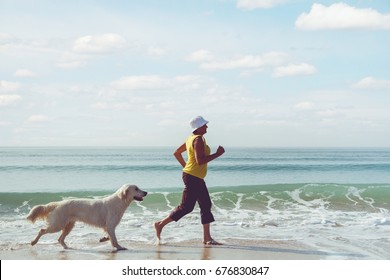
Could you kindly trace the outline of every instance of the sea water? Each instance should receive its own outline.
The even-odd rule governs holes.
[[[390,259],[390,149],[379,148],[226,148],[226,153],[209,164],[206,180],[213,203],[213,211],[216,221],[211,227],[214,238],[222,241],[232,239],[247,240],[255,245],[259,242],[272,242],[301,243],[313,253],[329,259]],[[112,193],[125,183],[135,184],[149,193],[144,201],[132,203],[117,228],[117,235],[120,243],[137,242],[151,243],[156,238],[152,223],[168,215],[172,209],[180,203],[182,190],[181,167],[173,156],[174,148],[91,147],[2,147],[0,154],[0,250],[11,250],[27,244],[33,239],[45,222],[29,223],[25,217],[34,205],[71,198],[98,198]],[[201,242],[202,231],[199,215],[199,208],[195,208],[193,212],[178,222],[169,225],[163,232],[164,242],[173,243],[194,240]],[[82,248],[97,242],[103,233],[98,229],[79,223],[67,238],[67,242],[74,247]],[[56,243],[58,233],[42,236],[40,243]]]

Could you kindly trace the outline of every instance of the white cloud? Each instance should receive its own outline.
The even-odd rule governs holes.
[[[279,4],[285,2],[282,0],[237,0],[237,4],[236,4],[238,8],[246,10],[252,10],[262,8],[262,9],[266,8],[270,8],[275,6]]]
[[[6,121],[0,121],[0,127],[4,127],[9,126],[13,123]]]
[[[324,6],[325,5],[314,3],[309,13],[302,13],[295,22],[295,26],[300,29],[309,30],[332,29],[346,29],[357,28],[380,29],[390,29],[390,14],[382,14],[370,8],[362,9],[350,6],[344,3],[337,3],[333,4],[328,7]]]
[[[174,77],[175,84],[176,83],[181,85],[184,84],[203,83],[205,83],[211,81],[207,77],[194,75],[181,75],[183,76],[178,76]]]
[[[164,119],[162,120],[157,124],[160,126],[164,126],[162,127],[168,126],[166,127],[178,126],[182,124],[177,120],[175,119]]]
[[[29,117],[27,121],[30,123],[36,123],[45,122],[49,120],[48,116],[44,115],[33,115]]]
[[[371,77],[368,77],[364,78],[352,86],[353,88],[360,89],[379,90],[390,90],[390,80],[382,80]]]
[[[327,110],[322,110],[317,112],[316,114],[320,117],[327,119],[330,119],[343,116],[344,115],[340,110],[334,109],[325,109]]]
[[[166,50],[162,48],[158,47],[149,47],[147,50],[147,54],[151,56],[159,57],[160,56],[164,56],[166,54]]]
[[[303,101],[304,102],[297,103],[294,107],[295,110],[302,111],[311,111],[315,109],[315,105],[311,102]]]
[[[122,90],[143,90],[164,89],[169,88],[171,85],[171,81],[168,80],[160,76],[156,75],[147,75],[145,76],[132,76],[124,77],[111,83],[112,86],[117,89]]]
[[[90,57],[86,55],[77,54],[72,52],[67,52],[63,53],[59,60],[58,64],[57,62],[57,67],[61,68],[70,69],[80,68],[86,66],[87,63],[90,59]]]
[[[190,54],[186,57],[186,60],[192,62],[203,62],[213,60],[213,55],[207,50],[201,49],[203,50],[198,50]]]
[[[11,51],[9,52],[17,51],[21,51],[24,53],[28,52],[29,53],[43,53],[48,54],[57,53],[59,47],[64,45],[63,41],[58,39],[53,39],[38,37],[40,38],[18,37],[5,33],[0,33],[0,50]]]
[[[125,39],[121,36],[117,34],[111,33],[106,34],[96,35],[89,35],[81,37],[75,40],[72,49],[67,51],[63,53],[59,59],[58,63],[56,64],[58,68],[73,69],[80,68],[86,66],[88,62],[92,59],[97,55],[105,55],[117,52],[122,50],[127,47],[127,43]],[[163,50],[152,49],[153,55],[161,55]]]
[[[0,33],[0,46],[2,45],[6,45],[10,44],[13,40],[14,38],[10,35],[6,33]]]
[[[34,72],[30,70],[26,69],[17,69],[19,70],[15,71],[14,75],[15,77],[24,78],[32,78],[37,77],[37,74]]]
[[[17,95],[0,95],[0,107],[4,107],[10,105],[19,101],[22,99],[21,96]]]
[[[286,66],[282,66],[275,68],[273,73],[273,77],[297,76],[300,75],[311,75],[316,73],[316,69],[314,66],[304,63],[300,63],[302,64],[291,64]]]
[[[111,86],[118,90],[168,90],[166,89],[174,90],[180,86],[180,92],[195,90],[203,85],[208,84],[208,85],[212,84],[212,80],[206,77],[193,75],[184,75],[172,77],[165,77],[157,75],[146,75],[142,76],[132,76],[124,77],[111,83]]]
[[[90,35],[84,36],[79,38],[74,42],[72,50],[77,53],[90,54],[102,54],[115,52],[124,49],[127,45],[126,40],[121,36],[117,34],[111,33],[106,34],[96,35]]]
[[[201,63],[201,68],[208,70],[219,70],[236,69],[259,68],[266,66],[276,66],[282,64],[285,60],[287,55],[285,53],[277,52],[270,52],[262,55],[258,55],[256,56],[252,55],[248,55],[240,57],[236,59],[229,60],[220,62],[214,61]]]
[[[10,82],[2,80],[0,80],[0,93],[3,92],[13,92],[19,90],[20,86],[20,84],[18,83]]]
[[[98,102],[96,103],[91,105],[92,108],[100,110],[103,110],[108,108],[107,104],[103,102]]]
[[[317,71],[315,67],[306,63],[284,65],[289,59],[287,53],[273,51],[259,55],[246,55],[235,58],[223,60],[216,60],[208,50],[200,50],[190,54],[186,59],[188,61],[199,63],[200,68],[207,70],[243,70],[240,76],[247,76],[251,74],[247,71],[262,71],[267,68],[274,68],[273,77],[295,76],[302,75],[311,75],[316,73]]]

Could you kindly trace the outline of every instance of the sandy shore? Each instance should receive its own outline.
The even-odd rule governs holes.
[[[147,243],[124,242],[120,243],[129,250],[115,252],[109,243],[90,242],[86,244],[68,244],[72,249],[65,250],[56,242],[39,243],[33,247],[29,244],[20,244],[16,246],[2,247],[0,251],[0,258],[2,262],[2,278],[12,280],[38,278],[42,280],[53,279],[53,275],[59,274],[62,279],[123,279],[124,272],[133,271],[138,274],[125,274],[133,279],[145,279],[145,273],[142,277],[139,269],[151,271],[160,271],[165,268],[172,272],[179,268],[186,272],[191,269],[191,273],[203,270],[208,274],[202,274],[201,279],[215,279],[224,268],[234,269],[243,268],[250,271],[254,268],[269,269],[273,279],[287,279],[294,275],[298,275],[300,280],[311,280],[316,273],[321,271],[321,275],[316,275],[322,279],[328,279],[335,276],[357,279],[367,279],[374,271],[384,279],[387,275],[389,262],[367,260],[367,256],[346,252],[339,248],[335,252],[325,248],[312,248],[295,240],[257,240],[225,239],[222,246],[205,246],[197,240],[175,243],[169,241],[165,244],[155,245]],[[184,276],[175,276],[167,274],[166,279],[183,279]],[[248,279],[248,275],[240,275],[233,279]]]
[[[216,246],[205,246],[198,241],[190,241],[179,243],[155,245],[154,244],[136,243],[122,244],[127,247],[127,250],[115,252],[109,243],[103,243],[85,244],[81,249],[74,245],[71,249],[65,250],[57,243],[39,244],[33,246],[26,244],[4,248],[0,251],[0,259],[5,260],[305,260],[328,259],[359,259],[359,256],[346,253],[338,253],[323,251],[308,247],[295,241],[249,240],[242,240],[230,239],[228,240],[223,240],[224,245]]]

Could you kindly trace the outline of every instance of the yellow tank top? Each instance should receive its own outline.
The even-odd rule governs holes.
[[[206,177],[207,171],[207,163],[205,164],[199,165],[196,163],[195,152],[193,145],[194,140],[198,137],[202,137],[204,144],[205,154],[206,156],[210,155],[210,149],[205,140],[202,136],[198,135],[192,135],[186,139],[186,147],[188,158],[186,165],[183,169],[183,172],[194,176],[203,179]]]

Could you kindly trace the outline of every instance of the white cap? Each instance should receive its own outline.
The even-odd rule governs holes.
[[[193,131],[194,131],[199,128],[207,124],[209,122],[203,118],[204,117],[198,116],[194,118],[190,121],[190,123],[192,130]]]

